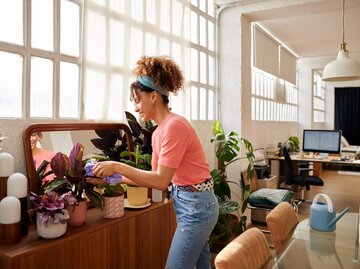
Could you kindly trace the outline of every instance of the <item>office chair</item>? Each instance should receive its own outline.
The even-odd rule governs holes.
[[[300,186],[301,198],[294,201],[297,206],[305,202],[311,204],[311,201],[305,200],[305,193],[304,186],[309,191],[311,185],[319,186],[323,186],[324,184],[323,180],[320,177],[316,176],[309,175],[309,172],[313,170],[312,168],[309,168],[308,163],[299,163],[299,173],[294,175],[294,171],[292,161],[286,147],[282,145],[281,148],[285,161],[287,169],[286,181],[286,185],[294,186],[294,191],[297,191]]]
[[[224,248],[218,253],[214,261],[216,269],[236,269],[240,268],[249,269],[258,269],[262,268],[269,263],[271,259],[273,259],[271,251],[265,236],[258,228],[250,228],[241,234],[232,241]]]

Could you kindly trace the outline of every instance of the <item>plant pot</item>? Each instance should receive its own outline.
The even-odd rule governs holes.
[[[41,223],[40,220],[40,214],[42,213],[37,212],[36,217],[36,222],[37,232],[40,237],[47,239],[57,238],[64,234],[66,234],[65,233],[67,229],[67,222],[61,223],[49,223],[51,222],[45,223]]]
[[[104,207],[102,211],[102,216],[105,218],[118,218],[123,216],[124,214],[124,195],[120,195],[122,196],[107,197],[105,196],[103,197],[104,201]]]
[[[145,205],[148,201],[148,188],[146,187],[141,187],[129,186],[127,189],[127,199],[129,204],[133,206],[138,206]]]
[[[68,225],[71,226],[79,226],[84,224],[86,220],[87,214],[87,202],[88,201],[84,200],[75,205],[66,205],[66,209],[68,210],[69,214]]]

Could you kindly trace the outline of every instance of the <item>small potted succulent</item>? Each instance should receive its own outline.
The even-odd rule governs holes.
[[[34,194],[36,193],[31,193],[30,198],[31,211],[36,211],[36,217],[37,231],[40,236],[47,239],[56,238],[62,235],[66,232],[67,226],[67,221],[69,218],[69,214],[65,207],[65,203],[68,202],[72,203],[75,199],[70,192],[65,193],[61,195],[54,191],[50,191],[46,193],[41,195]]]

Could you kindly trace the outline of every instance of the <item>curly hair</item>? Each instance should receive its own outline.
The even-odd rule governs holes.
[[[184,81],[184,77],[182,72],[180,68],[172,58],[167,56],[159,56],[155,57],[143,56],[137,62],[137,67],[132,72],[137,76],[143,76],[147,75],[151,77],[153,81],[154,85],[159,86],[165,89],[169,92],[176,94],[179,90],[183,89]]]

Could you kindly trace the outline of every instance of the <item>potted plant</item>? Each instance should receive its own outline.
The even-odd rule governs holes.
[[[218,221],[213,231],[210,236],[209,242],[213,252],[216,245],[221,247],[228,242],[233,233],[240,234],[246,229],[246,225],[247,217],[244,213],[246,209],[250,193],[250,185],[254,170],[254,158],[252,145],[247,139],[239,137],[236,132],[232,131],[226,134],[219,121],[214,121],[212,132],[214,135],[210,142],[215,143],[215,152],[218,162],[218,167],[211,171],[211,175],[214,181],[214,190],[219,202],[219,216]],[[247,174],[248,184],[242,186],[241,182],[236,182],[228,179],[226,170],[229,165],[244,158],[248,159]],[[229,184],[230,183],[237,185],[241,187],[241,191],[242,205],[240,206],[238,202],[231,200],[231,190]],[[242,144],[246,150],[245,157],[238,157]],[[236,225],[234,229],[234,211],[238,213],[239,221],[235,221]],[[239,215],[238,209],[240,209],[240,213]]]
[[[49,191],[44,194],[40,195],[34,194],[36,193],[31,193],[30,198],[31,211],[36,211],[36,219],[37,231],[39,235],[44,238],[56,238],[62,235],[66,232],[67,226],[67,221],[69,218],[69,214],[65,207],[65,201],[74,202],[75,199],[70,192],[65,193],[61,195],[54,191]]]
[[[84,165],[82,158],[84,149],[82,145],[76,142],[71,151],[69,157],[61,152],[56,153],[50,162],[51,169],[55,175],[54,180],[47,182],[44,186],[44,193],[53,190],[62,193],[70,191],[75,199],[73,203],[68,203],[66,206],[69,211],[70,217],[68,224],[72,226],[78,226],[83,224],[86,220],[87,206],[87,201],[83,194],[85,193],[88,198],[98,207],[102,207],[103,200],[101,199],[101,195],[97,192],[93,190],[94,186],[86,181],[85,172],[83,167]]]
[[[104,206],[102,210],[102,216],[105,218],[115,218],[122,217],[124,214],[124,192],[125,184],[117,183],[113,183],[115,184],[107,184],[99,185],[98,187],[102,189],[102,197],[104,201]]]
[[[128,151],[124,151],[120,153],[121,161],[136,168],[144,170],[151,170],[151,162],[152,156],[147,153],[140,153],[140,146],[136,144],[135,152]],[[146,204],[148,200],[148,188],[144,187],[128,186],[127,189],[127,200],[130,205],[136,206],[140,206]]]
[[[287,148],[289,152],[292,152],[299,151],[299,140],[297,136],[290,136],[286,142],[284,144]]]

